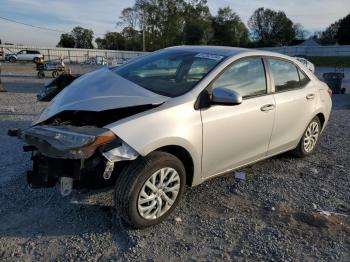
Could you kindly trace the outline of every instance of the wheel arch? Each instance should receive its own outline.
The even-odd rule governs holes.
[[[324,113],[325,112],[319,111],[315,111],[311,116],[311,117],[307,123],[304,127],[302,134],[298,137],[297,141],[299,142],[301,138],[302,138],[305,131],[308,126],[312,120],[313,119],[316,117],[318,117],[321,124],[321,131],[322,133],[324,129],[326,124],[327,124],[328,119]]]
[[[191,154],[184,148],[180,146],[176,145],[167,145],[169,146],[164,146],[157,149],[154,151],[161,151],[169,153],[173,155],[179,159],[183,164],[185,168],[186,172],[186,185],[191,186],[193,182],[194,174],[194,163]]]
[[[321,125],[321,129],[323,129],[326,119],[324,114],[321,112],[320,112],[315,115],[319,118]]]

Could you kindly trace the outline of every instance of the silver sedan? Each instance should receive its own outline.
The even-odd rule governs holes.
[[[290,57],[275,53],[228,47],[183,46],[164,49],[134,60],[117,68],[103,68],[81,76],[56,96],[32,126],[19,134],[27,143],[26,151],[33,151],[33,170],[28,172],[28,183],[33,187],[49,187],[59,183],[63,195],[69,194],[77,185],[115,184],[115,205],[126,222],[133,227],[142,228],[160,223],[175,208],[184,192],[186,186],[196,186],[209,179],[284,152],[291,151],[297,156],[306,157],[314,153],[320,136],[328,121],[331,109],[331,93],[327,85],[320,81],[300,62]]]

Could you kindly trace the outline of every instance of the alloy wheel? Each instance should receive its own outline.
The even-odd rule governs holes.
[[[152,220],[156,219],[160,217],[164,214],[171,208],[175,201],[178,195],[180,188],[180,177],[178,173],[174,168],[166,167],[162,168],[151,175],[146,181],[142,187],[138,197],[137,205],[140,216],[148,220]]]
[[[313,150],[317,142],[319,135],[319,124],[316,122],[314,121],[310,123],[305,133],[303,141],[304,148],[305,152],[309,153],[310,152]]]

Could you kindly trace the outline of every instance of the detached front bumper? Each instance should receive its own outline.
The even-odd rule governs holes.
[[[81,174],[83,174],[81,166],[81,160],[61,159],[50,158],[43,155],[39,151],[34,151],[31,158],[32,162],[32,170],[27,171],[27,181],[28,185],[32,188],[43,188],[52,187],[59,183],[61,177],[66,177],[72,179],[72,181],[81,181]]]
[[[108,183],[111,179],[113,171],[118,171],[125,163],[125,161],[137,158],[138,153],[131,148],[107,129],[86,126],[82,127],[66,126],[62,127],[52,126],[35,126],[22,132],[19,130],[9,130],[9,135],[18,137],[25,141],[28,145],[23,147],[25,152],[32,152],[33,169],[27,172],[27,177],[28,185],[32,188],[52,187],[59,183],[61,186],[61,195],[67,195],[71,192],[73,188],[79,188],[89,186],[99,186]]]

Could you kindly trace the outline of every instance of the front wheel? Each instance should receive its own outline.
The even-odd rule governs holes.
[[[117,179],[115,189],[115,205],[121,216],[132,228],[143,228],[157,224],[164,220],[168,216],[178,203],[184,191],[186,176],[185,169],[181,161],[171,154],[164,152],[153,152],[146,157],[138,159],[130,163],[121,173]]]
[[[55,78],[57,78],[59,76],[59,72],[56,70],[55,69],[52,73],[52,77]]]
[[[38,71],[37,75],[39,79],[45,78],[45,74],[44,71],[40,70],[41,71]]]
[[[315,150],[318,143],[321,130],[321,124],[319,119],[316,115],[311,121],[307,127],[298,145],[292,152],[298,157],[305,157],[310,155],[314,153]]]

